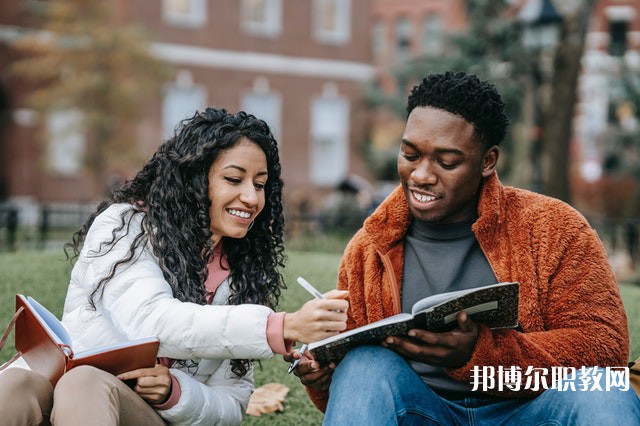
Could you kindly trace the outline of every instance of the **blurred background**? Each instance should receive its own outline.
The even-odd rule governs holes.
[[[0,2],[0,251],[60,247],[103,197],[133,175],[182,120],[209,105],[248,111],[268,122],[281,146],[289,248],[342,250],[347,239],[397,183],[395,161],[406,115],[403,108],[410,89],[428,73],[455,70],[469,71],[495,83],[507,102],[511,128],[504,145],[499,171],[502,182],[558,197],[578,208],[599,232],[619,280],[640,283],[640,127],[640,0],[247,0],[16,0]]]

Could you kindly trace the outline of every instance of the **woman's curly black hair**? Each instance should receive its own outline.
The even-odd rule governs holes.
[[[413,88],[408,98],[407,113],[409,114],[417,107],[431,107],[443,110],[461,117],[474,126],[476,134],[486,150],[495,145],[500,145],[505,136],[509,122],[504,110],[505,105],[494,85],[486,81],[482,81],[473,75],[462,72],[447,72],[443,74],[432,74],[423,79],[421,83]]]
[[[230,268],[230,295],[228,303],[234,305],[246,303],[259,304],[275,308],[285,283],[277,268],[284,267],[282,188],[281,171],[277,143],[266,123],[245,112],[234,114],[218,108],[208,108],[181,122],[173,137],[161,145],[139,173],[99,205],[97,209],[74,235],[72,241],[64,247],[73,250],[73,259],[78,256],[90,227],[97,216],[114,203],[131,203],[133,208],[122,213],[121,225],[113,231],[111,240],[100,243],[100,253],[105,246],[109,251],[128,232],[132,217],[142,215],[142,231],[134,238],[127,255],[111,267],[110,274],[102,278],[90,296],[90,302],[95,309],[95,299],[100,296],[119,267],[134,262],[138,250],[148,244],[159,261],[159,265],[176,298],[182,301],[205,304],[205,283],[208,271],[207,264],[213,257],[209,211],[210,205],[208,171],[218,155],[245,139],[257,144],[266,154],[268,177],[265,188],[265,206],[244,238],[223,238],[222,246]],[[250,365],[250,360],[232,360],[232,371],[239,376],[246,374]]]

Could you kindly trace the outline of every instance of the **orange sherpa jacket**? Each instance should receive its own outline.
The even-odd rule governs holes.
[[[528,366],[539,367],[566,366],[627,366],[629,342],[626,316],[614,275],[608,263],[605,251],[596,233],[578,212],[562,201],[520,189],[502,186],[495,172],[483,182],[478,211],[479,218],[471,227],[498,280],[520,282],[519,330],[490,330],[481,323],[477,343],[470,360],[462,367],[445,370],[453,379],[470,383],[473,366],[519,366],[524,374]],[[401,312],[401,290],[403,267],[403,239],[410,224],[410,213],[402,188],[398,186],[365,222],[347,246],[339,269],[338,288],[350,290],[350,301],[348,327],[354,328]],[[315,405],[323,412],[326,407],[328,393],[307,389]],[[532,396],[520,392],[503,396]]]

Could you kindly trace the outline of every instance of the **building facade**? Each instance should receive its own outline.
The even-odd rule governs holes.
[[[146,159],[173,131],[178,122],[209,105],[250,112],[268,122],[280,144],[286,200],[307,203],[335,186],[350,173],[367,174],[360,152],[368,133],[368,115],[362,100],[362,85],[373,76],[368,21],[371,11],[370,1],[338,0],[167,0],[150,2],[143,0],[117,0],[112,3],[114,24],[136,25],[152,36],[154,54],[172,66],[175,77],[164,85],[162,101],[148,109],[138,126],[138,149]],[[0,148],[2,197],[27,209],[49,202],[93,202],[102,198],[105,193],[90,184],[82,164],[86,140],[81,134],[60,133],[77,119],[73,114],[61,114],[45,123],[24,101],[30,89],[19,77],[9,73],[8,69],[16,54],[11,49],[12,42],[25,32],[38,30],[37,11],[47,7],[46,0],[18,0],[0,4],[0,66],[3,70],[0,82],[0,105],[5,117]],[[134,170],[118,170],[118,179],[130,178]]]
[[[640,1],[632,0],[600,0],[596,4],[586,41],[586,45],[582,63],[582,72],[579,84],[580,100],[576,109],[576,117],[574,121],[575,153],[580,178],[588,182],[595,182],[615,164],[607,164],[608,152],[614,139],[624,133],[633,134],[638,132],[637,105],[629,101],[639,94],[629,92],[628,83],[634,83],[636,92],[640,91],[636,76],[640,71]],[[638,148],[628,147],[624,162],[635,162],[640,168]]]
[[[466,2],[461,0],[158,0],[113,0],[114,23],[139,26],[153,36],[153,53],[175,69],[174,77],[165,83],[162,100],[150,106],[139,124],[137,142],[141,157],[146,158],[171,134],[178,121],[211,104],[233,110],[245,109],[269,122],[281,146],[286,203],[294,206],[309,205],[311,209],[320,205],[323,196],[351,172],[369,177],[371,158],[364,155],[366,144],[386,151],[394,150],[404,122],[386,111],[371,111],[363,97],[363,87],[374,78],[385,92],[400,91],[391,75],[397,65],[420,55],[447,55],[447,35],[463,32],[468,28]],[[27,94],[34,89],[8,69],[17,56],[10,45],[25,32],[39,30],[39,12],[47,8],[47,0],[17,0],[0,4],[0,200],[8,200],[31,212],[44,202],[94,202],[104,196],[103,190],[91,185],[83,166],[86,138],[78,132],[65,132],[77,118],[72,114],[59,114],[45,122],[26,103]],[[640,2],[636,0],[599,0],[596,4],[587,39],[580,82],[580,98],[576,111],[573,151],[579,175],[586,180],[597,180],[604,171],[603,134],[619,124],[633,130],[637,124],[625,96],[621,75],[640,68]],[[134,170],[115,170],[115,180],[131,177]],[[530,0],[511,0],[514,7]]]

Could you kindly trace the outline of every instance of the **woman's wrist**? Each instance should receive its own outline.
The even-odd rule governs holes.
[[[167,410],[171,408],[177,404],[180,398],[182,393],[180,383],[173,374],[170,374],[171,382],[170,389],[164,402],[156,404],[151,404],[155,409],[162,410]]]
[[[297,317],[296,313],[285,313],[284,317],[283,330],[283,336],[285,340],[295,341],[299,341],[299,336],[300,338],[299,332],[297,326],[297,320],[296,322]]]

